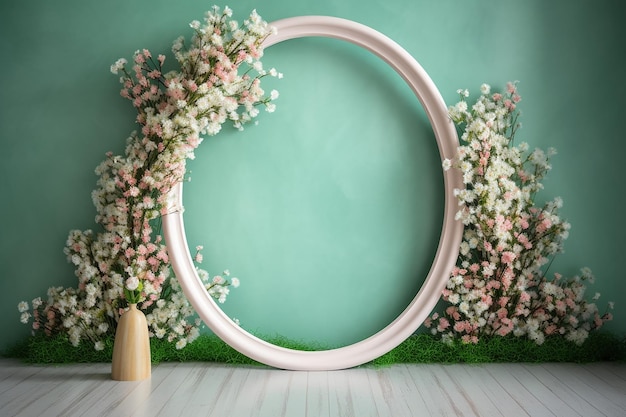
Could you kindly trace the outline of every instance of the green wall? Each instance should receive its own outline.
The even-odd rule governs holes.
[[[185,185],[186,221],[190,246],[205,245],[205,268],[214,274],[228,267],[242,284],[223,307],[249,330],[332,344],[348,344],[372,334],[391,321],[416,293],[432,261],[441,223],[442,197],[438,154],[429,125],[420,106],[396,74],[366,51],[336,40],[307,38],[273,46],[266,51],[265,66],[276,66],[286,77],[271,84],[281,92],[275,114],[262,114],[258,124],[238,133],[229,128],[203,143],[189,166],[192,181]],[[307,14],[340,16],[368,25],[398,42],[424,66],[449,104],[455,103],[457,88],[476,90],[484,81],[499,89],[508,80],[520,80],[522,123],[519,139],[544,149],[553,145],[559,152],[541,198],[563,197],[562,214],[573,226],[563,254],[554,261],[552,270],[571,276],[587,265],[598,277],[588,294],[601,293],[600,306],[615,300],[615,320],[606,327],[621,335],[626,334],[626,298],[619,263],[626,249],[623,238],[622,204],[625,187],[619,169],[626,147],[621,138],[622,101],[626,94],[622,65],[625,7],[616,1],[475,1],[371,0],[270,2],[233,0],[227,3],[241,21],[254,7],[267,21]],[[110,64],[144,46],[154,53],[169,53],[171,41],[181,34],[189,35],[188,22],[199,18],[213,4],[191,0],[92,1],[68,0],[59,2],[25,1],[0,4],[0,199],[0,216],[5,220],[0,239],[0,349],[28,334],[28,327],[20,324],[16,303],[44,295],[48,286],[73,286],[76,278],[62,251],[69,229],[96,228],[90,194],[96,183],[94,169],[109,149],[120,154],[134,123],[133,107],[119,96],[117,78],[108,72]]]

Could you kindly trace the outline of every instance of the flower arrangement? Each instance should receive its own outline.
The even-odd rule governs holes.
[[[50,287],[46,302],[39,297],[18,305],[23,324],[32,321],[32,329],[50,334],[65,333],[74,346],[85,340],[91,341],[97,350],[103,349],[103,337],[114,334],[117,321],[128,304],[136,304],[145,312],[151,337],[164,338],[182,348],[198,336],[200,321],[192,319],[194,313],[171,269],[166,248],[161,236],[154,228],[159,225],[159,217],[172,209],[167,199],[170,189],[184,179],[186,160],[194,157],[194,150],[202,141],[202,135],[215,135],[228,120],[239,130],[259,114],[258,106],[262,106],[269,112],[275,111],[272,101],[279,96],[275,90],[266,96],[260,84],[264,76],[280,77],[275,69],[265,71],[260,60],[263,54],[262,43],[274,30],[254,10],[241,25],[233,19],[231,9],[214,7],[204,16],[204,22],[192,21],[193,35],[188,46],[183,36],[177,39],[171,48],[180,70],[164,72],[165,55],[154,56],[146,49],[135,52],[131,69],[125,59],[120,59],[111,66],[111,73],[120,74],[121,96],[131,101],[136,110],[140,131],[132,133],[128,139],[124,157],[107,152],[106,159],[94,170],[99,177],[92,199],[97,211],[96,220],[102,227],[102,232],[71,230],[64,251],[73,266],[79,283],[77,288]],[[239,286],[238,278],[230,277],[228,271],[210,278],[207,272],[197,267],[209,294],[224,303],[231,287]],[[202,255],[198,246],[195,261],[199,265]],[[246,69],[240,74],[241,65]]]
[[[480,337],[492,335],[526,337],[541,345],[547,336],[560,335],[580,345],[592,330],[600,327],[612,316],[608,312],[601,316],[596,305],[585,300],[585,282],[593,282],[593,276],[589,268],[582,268],[582,275],[567,279],[556,273],[551,280],[547,275],[547,266],[551,257],[561,252],[571,226],[557,215],[562,203],[559,197],[538,208],[533,202],[537,192],[542,189],[542,180],[551,168],[548,160],[556,153],[552,148],[546,152],[536,149],[529,153],[527,144],[514,145],[515,133],[519,127],[517,103],[521,100],[516,83],[508,83],[505,93],[491,93],[489,85],[482,84],[480,97],[470,109],[466,101],[468,90],[459,90],[461,101],[449,108],[449,115],[462,132],[458,153],[454,161],[444,160],[444,169],[457,168],[462,172],[465,188],[455,190],[460,209],[455,217],[465,225],[458,261],[443,292],[443,299],[450,304],[442,315],[435,313],[424,323],[435,334],[440,334],[446,342],[458,337],[465,343],[477,343]]]

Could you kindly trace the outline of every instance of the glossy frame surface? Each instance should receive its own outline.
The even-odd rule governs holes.
[[[169,197],[179,209],[163,216],[164,235],[173,268],[185,294],[199,315],[214,333],[236,350],[257,361],[277,368],[293,370],[333,370],[349,368],[366,363],[392,350],[417,330],[436,305],[457,258],[463,230],[462,223],[454,220],[457,206],[453,191],[463,186],[460,172],[452,169],[443,172],[445,193],[444,217],[442,231],[433,263],[419,292],[401,314],[387,326],[372,336],[351,345],[335,349],[311,352],[288,349],[271,344],[250,334],[232,321],[206,292],[196,272],[186,239],[182,210],[182,183],[173,188]],[[272,23],[278,30],[277,34],[269,36],[264,43],[265,48],[283,41],[305,37],[326,37],[340,39],[367,49],[382,59],[402,77],[416,95],[426,112],[435,134],[441,159],[452,159],[459,144],[455,126],[448,117],[446,105],[438,90],[426,72],[408,52],[386,36],[367,26],[345,19],[323,16],[303,16],[279,20]]]

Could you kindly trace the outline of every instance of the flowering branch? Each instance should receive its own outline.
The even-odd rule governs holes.
[[[274,69],[264,70],[260,60],[263,54],[262,43],[274,31],[254,10],[241,26],[232,18],[232,9],[215,7],[205,15],[204,24],[194,20],[190,25],[194,32],[188,47],[182,37],[174,42],[172,49],[180,70],[163,73],[164,55],[153,56],[147,48],[134,53],[132,67],[127,69],[128,61],[122,58],[111,65],[111,72],[120,75],[121,96],[131,101],[137,112],[136,121],[141,129],[128,137],[124,156],[107,153],[106,158],[95,170],[99,177],[92,199],[97,211],[96,220],[103,228],[103,232],[94,235],[92,231],[71,231],[64,251],[75,267],[79,283],[77,289],[56,289],[49,291],[48,301],[33,300],[32,316],[27,303],[20,303],[21,321],[27,323],[33,317],[33,330],[44,328],[47,334],[67,332],[72,343],[76,345],[84,338],[93,341],[97,349],[102,349],[102,336],[113,331],[127,304],[138,304],[146,313],[151,335],[174,342],[180,349],[198,336],[199,320],[190,325],[187,320],[193,313],[175,277],[171,276],[171,267],[162,236],[153,230],[154,221],[169,211],[167,196],[172,187],[184,179],[187,159],[193,159],[194,151],[206,135],[216,135],[228,120],[239,130],[259,114],[258,105],[273,113],[275,107],[272,101],[278,97],[276,90],[266,95],[260,84],[264,76],[282,76]],[[225,301],[229,286],[238,287],[238,278],[226,279],[219,274],[206,286],[208,293],[221,302]],[[198,269],[200,275],[208,281],[208,272]]]
[[[534,207],[535,194],[544,187],[541,182],[551,168],[549,160],[556,153],[552,148],[546,153],[538,148],[527,155],[528,145],[524,143],[514,146],[514,137],[519,127],[517,105],[521,100],[515,83],[508,83],[505,93],[491,93],[488,84],[481,85],[481,95],[470,109],[467,103],[468,90],[459,90],[461,101],[449,108],[449,115],[461,132],[461,145],[454,161],[443,161],[444,169],[457,168],[462,172],[465,188],[454,190],[460,207],[455,217],[465,225],[458,261],[443,292],[443,299],[450,304],[442,317],[437,312],[424,322],[436,334],[441,334],[445,341],[459,338],[468,343],[477,343],[481,336],[500,335],[526,336],[541,345],[546,336],[559,335],[581,344],[590,332],[612,318],[610,312],[601,316],[596,305],[584,299],[584,281],[593,281],[591,270],[584,268],[581,276],[566,280],[558,274],[548,280],[546,266],[555,254],[562,252],[563,242],[568,236],[570,225],[559,217],[558,210],[563,205],[559,197],[541,207]]]

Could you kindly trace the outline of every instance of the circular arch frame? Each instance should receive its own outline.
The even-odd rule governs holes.
[[[282,369],[315,371],[345,369],[363,364],[383,355],[396,347],[416,331],[436,305],[457,258],[463,231],[463,224],[455,220],[456,207],[453,189],[462,187],[461,173],[453,168],[444,172],[445,205],[442,231],[433,263],[423,284],[416,296],[400,315],[387,326],[375,334],[354,344],[334,349],[319,351],[303,351],[288,349],[271,344],[247,332],[231,320],[207,293],[195,269],[186,238],[182,210],[182,183],[172,188],[169,198],[178,209],[163,216],[163,230],[173,269],[179,280],[184,293],[199,315],[216,335],[239,352],[263,364]],[[307,37],[327,37],[347,41],[370,51],[385,61],[404,79],[424,107],[434,132],[441,158],[452,159],[459,144],[454,124],[448,117],[447,108],[438,90],[426,72],[406,50],[384,35],[369,27],[346,19],[324,16],[301,16],[271,22],[278,29],[277,34],[269,36],[264,43],[264,48],[286,40]]]

